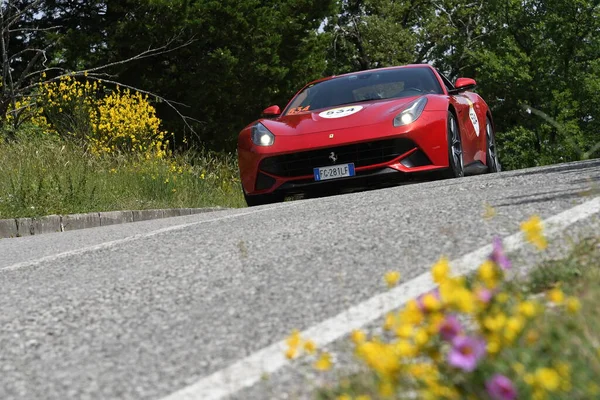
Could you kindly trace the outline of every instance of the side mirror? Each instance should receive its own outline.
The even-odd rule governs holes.
[[[477,82],[473,79],[469,78],[458,78],[456,81],[455,85],[455,89],[449,91],[451,95],[452,94],[457,94],[471,89],[475,87]]]
[[[263,110],[262,114],[267,117],[273,117],[278,116],[281,114],[281,110],[279,106],[277,105],[273,105]]]

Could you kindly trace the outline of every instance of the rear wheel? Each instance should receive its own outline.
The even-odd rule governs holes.
[[[452,112],[448,111],[447,124],[447,133],[448,151],[449,165],[448,169],[443,172],[443,177],[448,178],[456,178],[464,176],[464,167],[462,145],[460,133],[456,119]]]
[[[501,165],[498,158],[496,146],[495,136],[491,122],[488,117],[486,120],[486,136],[487,142],[486,161],[489,173],[500,172],[501,170]]]
[[[266,194],[260,195],[247,195],[244,191],[244,197],[248,207],[250,207],[283,202],[285,198],[285,195],[281,193]]]

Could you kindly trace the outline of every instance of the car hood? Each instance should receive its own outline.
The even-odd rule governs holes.
[[[300,135],[376,124],[389,119],[390,121],[411,102],[420,96],[414,96],[400,99],[371,101],[314,110],[316,111],[283,116],[276,119],[268,119],[260,120],[268,129],[276,135]],[[337,117],[336,112],[341,116]],[[355,110],[347,111],[352,108]]]

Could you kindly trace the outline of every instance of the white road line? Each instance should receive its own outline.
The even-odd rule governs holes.
[[[45,262],[55,261],[55,260],[71,256],[84,254],[85,253],[113,247],[126,243],[178,230],[184,229],[188,227],[214,222],[231,219],[239,217],[266,212],[286,207],[291,207],[305,204],[312,200],[305,200],[302,202],[294,202],[286,203],[276,206],[251,210],[246,212],[194,222],[172,226],[141,234],[131,236],[116,240],[106,242],[96,245],[83,247],[78,249],[55,254],[37,259],[22,262],[3,267],[0,267],[0,271],[14,270],[22,268],[35,266]]]
[[[283,356],[286,346],[285,341],[280,341],[258,351],[224,369],[202,378],[195,383],[161,399],[164,400],[212,400],[221,399],[257,383],[264,374],[271,374],[291,363]],[[399,308],[409,300],[436,287],[428,272],[407,282],[358,304],[335,316],[309,328],[300,333],[303,337],[312,339],[318,347],[323,347],[359,328],[363,327],[390,312]],[[545,220],[545,234],[550,238],[558,234],[572,224],[600,213],[600,196]],[[451,262],[452,270],[454,274],[466,274],[476,269],[488,257],[492,250],[492,245],[486,245]],[[511,252],[524,246],[523,234],[520,232],[507,237],[503,241],[506,251]]]

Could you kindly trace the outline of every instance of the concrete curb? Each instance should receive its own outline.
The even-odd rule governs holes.
[[[171,209],[137,210],[100,212],[81,214],[59,215],[53,215],[36,218],[26,218],[4,219],[0,220],[0,238],[10,238],[60,232],[104,226],[118,224],[189,215],[222,210],[226,208],[216,207],[209,208],[191,208]]]

